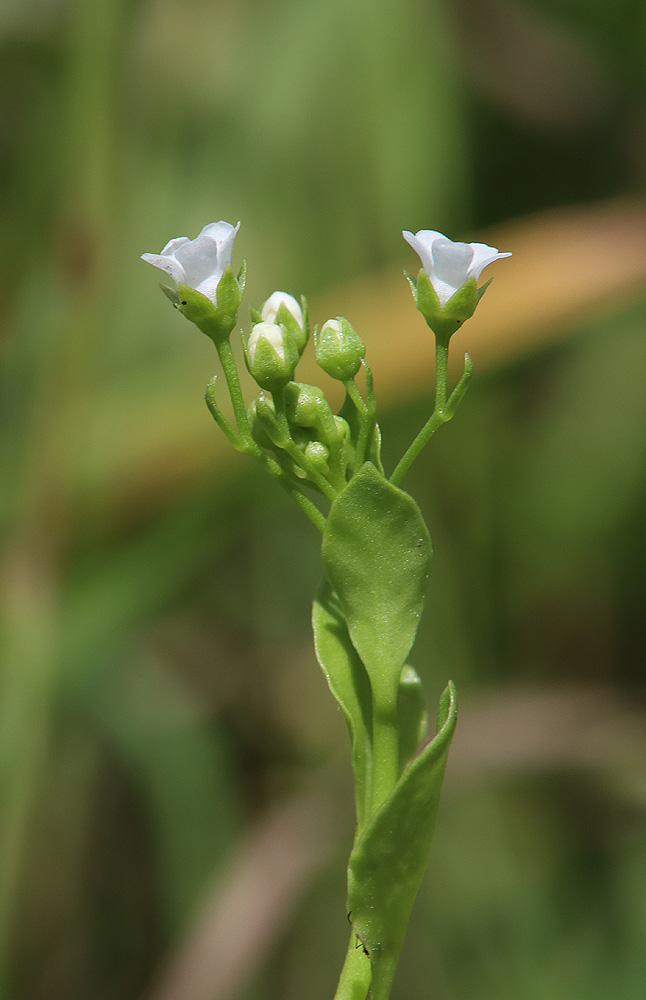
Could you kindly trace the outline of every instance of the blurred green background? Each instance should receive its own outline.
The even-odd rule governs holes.
[[[436,551],[426,613],[413,658],[433,705],[448,676],[457,682],[463,707],[429,870],[415,910],[392,1000],[454,1000],[642,1000],[646,978],[646,213],[646,10],[641,0],[137,0],[0,0],[1,491],[0,630],[0,997],[4,1000],[317,1000],[331,997],[345,948],[344,871],[353,825],[346,734],[312,653],[308,610],[320,573],[316,531],[271,481],[224,447],[202,401],[203,386],[216,368],[213,348],[170,307],[140,255],[218,219],[243,220],[233,260],[250,264],[247,303],[258,304],[277,287],[318,300],[334,303],[336,285],[361,277],[363,297],[350,317],[368,345],[405,369],[395,385],[386,361],[375,367],[387,466],[392,466],[428,412],[432,353],[412,304],[402,299],[401,324],[423,332],[409,357],[397,328],[371,331],[361,320],[413,261],[399,230],[429,228],[493,243],[533,263],[504,285],[503,263],[482,306],[481,363],[457,419],[440,433],[406,481],[427,516]],[[542,271],[537,240],[546,225],[552,258]],[[589,280],[590,231],[600,277]],[[518,338],[515,322],[531,324],[535,338]]]

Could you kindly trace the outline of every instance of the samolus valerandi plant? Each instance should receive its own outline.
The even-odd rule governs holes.
[[[144,254],[142,258],[167,273],[172,284],[161,286],[176,307],[215,343],[233,408],[234,425],[226,419],[216,399],[216,376],[207,385],[206,400],[210,412],[234,448],[255,458],[278,480],[322,534],[323,581],[314,602],[312,617],[316,655],[349,727],[354,775],[357,827],[348,867],[347,911],[352,930],[335,1000],[388,1000],[409,915],[427,862],[447,756],[456,723],[456,692],[450,681],[441,696],[434,737],[426,743],[427,716],[420,677],[407,660],[417,632],[432,551],[429,533],[415,500],[399,487],[406,472],[434,432],[453,417],[471,379],[472,365],[467,353],[462,376],[450,393],[446,382],[450,337],[474,312],[488,284],[476,286],[483,268],[507,254],[483,244],[454,242],[432,230],[402,233],[422,260],[417,279],[407,274],[415,303],[435,337],[435,398],[433,411],[389,477],[383,469],[371,370],[363,340],[344,316],[328,319],[314,335],[316,360],[326,374],[344,385],[345,399],[338,413],[333,412],[321,388],[293,379],[310,332],[306,300],[276,290],[259,309],[251,309],[252,327],[243,347],[246,366],[262,391],[246,406],[231,343],[245,284],[245,264],[236,275],[231,267],[233,244],[239,227],[222,221],[207,225],[195,239],[173,238],[159,254]],[[363,395],[355,380],[362,369],[365,387]]]

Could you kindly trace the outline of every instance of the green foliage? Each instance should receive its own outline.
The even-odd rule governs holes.
[[[439,709],[436,736],[403,773],[392,793],[372,818],[353,848],[348,867],[348,906],[354,931],[369,955],[372,969],[371,1000],[388,1000],[401,945],[413,904],[425,869],[433,833],[447,757],[457,718],[457,706],[454,686],[450,684],[442,695]]]
[[[327,582],[323,582],[313,606],[313,624],[316,655],[328,681],[332,693],[342,709],[349,731],[351,740],[358,832],[362,830],[369,812],[372,766],[372,707],[370,682],[364,666],[350,641],[345,620],[338,607],[338,601]]]
[[[375,695],[388,698],[396,697],[401,671],[415,638],[424,601],[424,593],[432,550],[428,531],[414,499],[382,478],[371,463],[366,463],[332,505],[326,526],[322,547],[322,559],[327,578],[339,599],[352,641],[366,667]]]

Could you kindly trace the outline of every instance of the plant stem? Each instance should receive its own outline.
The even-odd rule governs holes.
[[[284,388],[272,391],[278,426],[284,438],[276,442],[305,473],[310,481],[316,485],[331,502],[336,498],[338,491],[305,455],[292,439],[286,414]]]
[[[399,755],[397,693],[397,688],[393,693],[373,692],[372,749],[372,769],[371,812],[372,816],[389,795],[397,782],[399,774]]]
[[[346,956],[335,995],[334,1000],[366,1000],[371,980],[371,969],[370,960],[357,940],[356,935],[352,932],[350,939]]]
[[[216,341],[216,347],[222,366],[233,407],[239,434],[244,440],[251,440],[245,404],[241,388],[233,351],[229,339]]]
[[[472,372],[472,363],[469,355],[465,353],[465,362],[463,374],[447,401],[447,375],[448,343],[436,342],[436,389],[434,410],[430,418],[421,430],[397,465],[389,481],[398,487],[403,477],[435,431],[443,424],[452,418],[468,386]]]
[[[325,528],[326,519],[313,502],[308,499],[290,479],[288,475],[284,472],[276,461],[262,451],[258,445],[253,448],[242,449],[255,456],[262,463],[269,473],[275,477],[322,534]]]

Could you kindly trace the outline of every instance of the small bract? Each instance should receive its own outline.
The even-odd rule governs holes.
[[[211,301],[213,305],[217,305],[217,288],[227,266],[231,264],[234,240],[240,225],[239,221],[236,226],[222,220],[206,225],[195,239],[191,240],[186,237],[181,237],[170,240],[159,254],[145,253],[141,255],[142,259],[163,271],[170,277],[177,289],[179,285],[184,285],[199,292]]]

